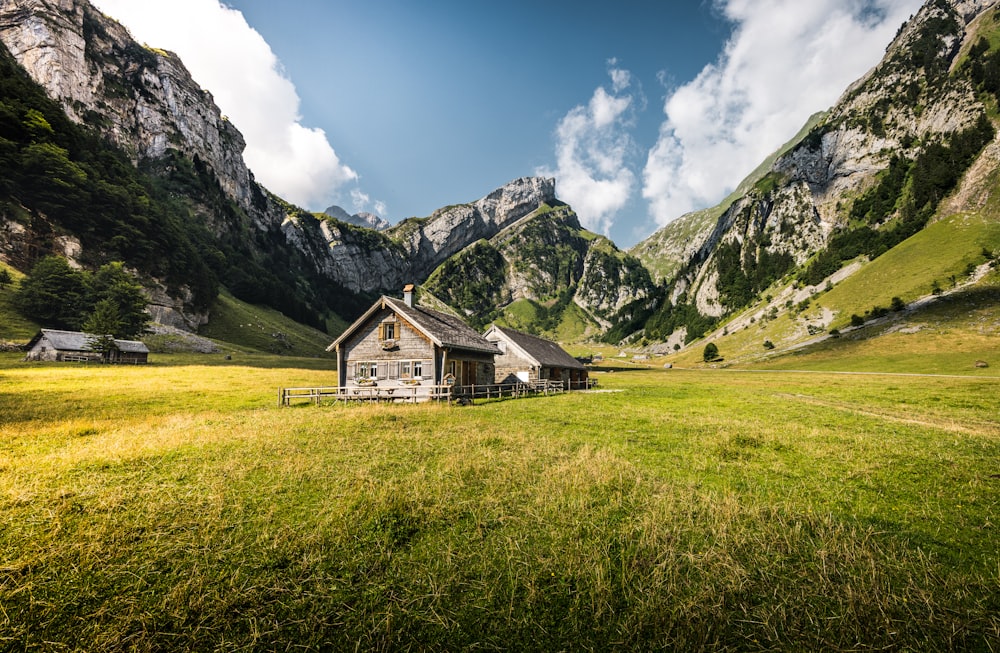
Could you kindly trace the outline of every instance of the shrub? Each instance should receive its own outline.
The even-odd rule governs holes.
[[[763,344],[763,347],[767,350],[772,350],[776,347],[775,346],[770,340],[765,340]]]
[[[903,311],[906,307],[906,305],[900,297],[894,296],[891,300],[891,304],[890,309],[894,312],[898,312]]]
[[[706,362],[711,362],[719,359],[719,351],[717,345],[714,343],[710,343],[706,345],[703,354],[703,360]]]
[[[864,318],[856,314],[852,314],[850,321],[851,326],[857,327],[862,326],[865,322]]]

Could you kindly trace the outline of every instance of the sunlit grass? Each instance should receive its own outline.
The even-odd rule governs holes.
[[[645,371],[598,374],[603,391],[473,405],[276,406],[279,385],[329,385],[330,369],[293,367],[277,358],[222,362],[221,358],[163,357],[161,363],[137,368],[25,365],[7,357],[0,368],[0,648],[66,648],[83,650],[330,649],[794,649],[990,650],[1000,639],[997,531],[1000,381],[750,372]]]

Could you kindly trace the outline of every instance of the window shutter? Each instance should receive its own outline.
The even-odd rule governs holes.
[[[347,378],[356,378],[356,362],[350,362],[347,366]]]
[[[384,379],[388,378],[388,363],[384,362],[379,362],[377,368],[377,379]]]
[[[393,361],[389,363],[389,379],[399,379],[399,361]]]

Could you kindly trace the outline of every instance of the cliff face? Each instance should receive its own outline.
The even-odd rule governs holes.
[[[195,83],[181,61],[172,53],[148,49],[136,43],[121,25],[103,15],[84,0],[7,0],[0,7],[0,38],[22,66],[76,122],[97,127],[136,161],[162,158],[171,147],[205,163],[216,176],[226,193],[250,213],[259,214],[250,201],[257,191],[241,155],[246,143],[238,130],[222,116],[211,95]]]
[[[900,31],[880,64],[846,91],[836,105],[770,165],[746,181],[742,192],[717,209],[689,215],[671,224],[634,249],[651,269],[659,271],[671,288],[670,303],[691,305],[702,315],[717,318],[741,307],[777,280],[794,271],[817,284],[841,262],[858,254],[843,254],[825,273],[803,274],[802,266],[823,250],[850,251],[843,243],[850,237],[884,242],[886,247],[925,224],[941,197],[929,197],[923,190],[949,174],[961,175],[963,170],[927,174],[948,160],[953,168],[976,152],[992,134],[977,87],[962,61],[976,35],[976,23],[996,10],[997,0],[930,0]],[[855,250],[877,256],[877,249],[861,247]]]

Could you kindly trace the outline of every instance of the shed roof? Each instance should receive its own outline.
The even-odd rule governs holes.
[[[519,348],[539,365],[545,367],[555,367],[573,369],[586,369],[582,363],[570,355],[556,343],[546,339],[509,328],[494,325],[484,334],[488,338],[495,333],[498,339],[503,339]]]
[[[44,335],[54,348],[61,351],[78,352],[93,352],[90,342],[98,336],[89,333],[49,329],[42,329],[28,344],[29,349],[35,345]],[[140,341],[114,339],[115,346],[122,352],[131,353],[149,353],[147,346]]]
[[[384,308],[394,311],[426,336],[435,344],[444,348],[496,355],[501,353],[496,346],[456,316],[418,306],[412,306],[399,299],[383,296],[326,349],[332,351],[349,338],[378,311]]]

